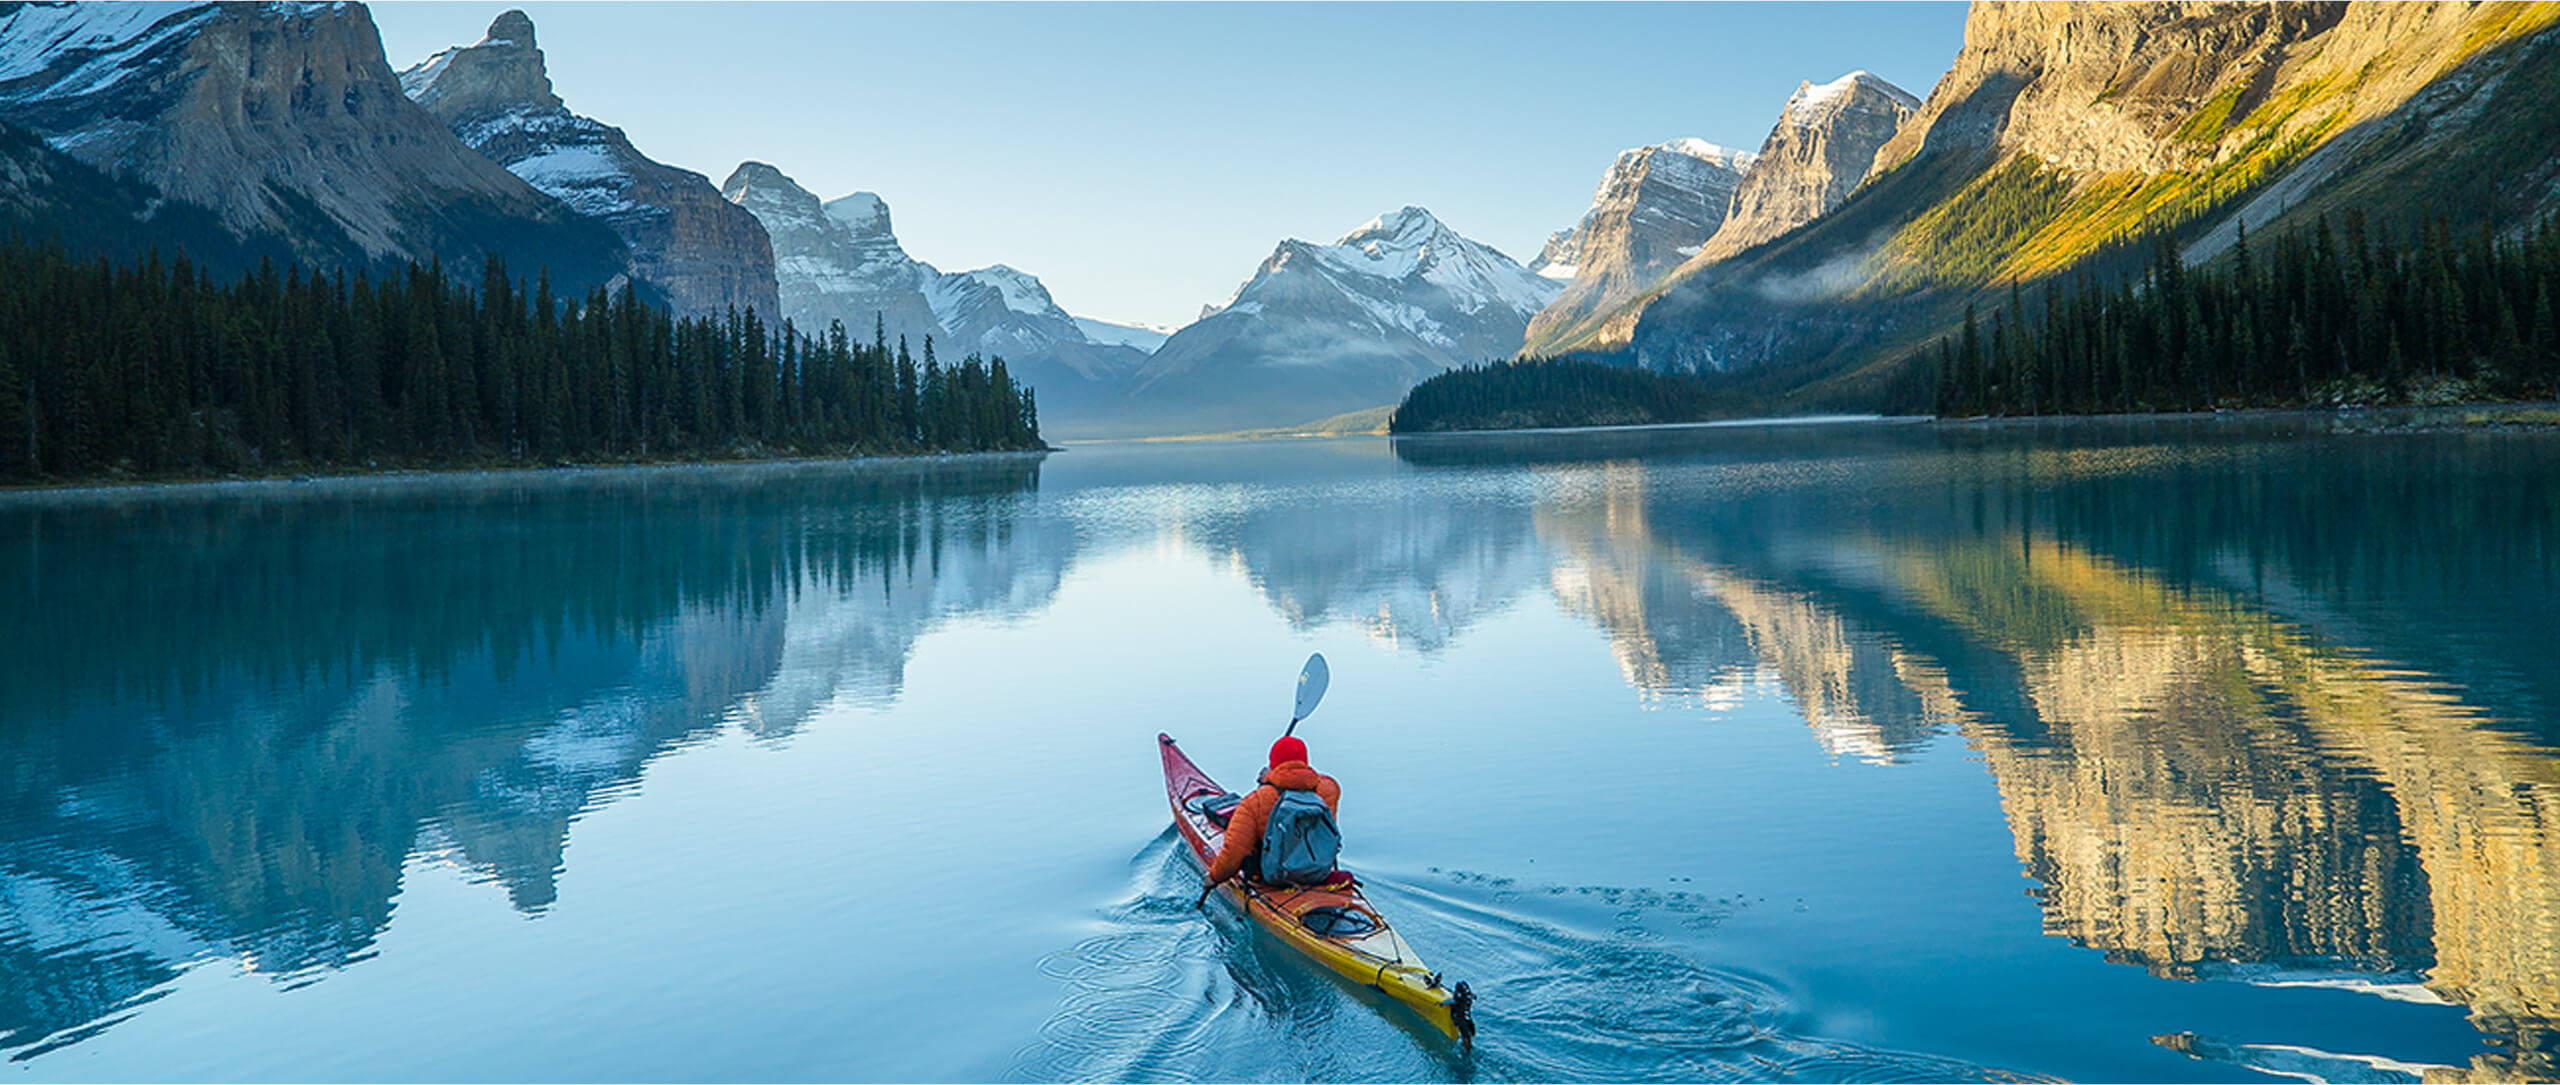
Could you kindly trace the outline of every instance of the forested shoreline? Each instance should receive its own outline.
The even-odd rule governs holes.
[[[1483,429],[1506,429],[1655,424],[1706,419],[1717,404],[1712,389],[1698,380],[1630,367],[1583,361],[1525,359],[1458,368],[1432,376],[1414,386],[1389,418],[1389,432],[1398,434]]]
[[[1933,352],[1935,413],[1944,416],[2081,414],[2552,397],[2560,377],[2560,326],[2555,326],[2550,294],[2560,282],[2560,218],[2548,219],[2518,238],[2502,240],[2487,229],[2459,239],[2440,221],[2424,222],[2404,237],[2370,228],[2361,214],[2349,214],[2338,230],[2326,218],[2280,235],[2259,260],[2244,229],[2228,258],[2203,267],[2185,267],[2169,234],[2152,235],[2147,268],[2106,287],[2094,273],[2044,283],[2031,309],[2027,293],[2013,284],[2008,304],[1985,322],[1969,307],[1962,329],[1937,341]]]
[[[1887,414],[1934,413],[1942,417],[2181,412],[2223,409],[2446,404],[2560,398],[2560,328],[2551,299],[2560,282],[2560,217],[2506,239],[2488,228],[2462,237],[2438,219],[2396,233],[2373,228],[2359,212],[2334,225],[2326,217],[2266,241],[2241,232],[2232,251],[2208,264],[2187,267],[2167,231],[2089,261],[2092,269],[2009,290],[2007,302],[1987,315],[1968,305],[1961,326],[1905,360],[1874,409]],[[1522,359],[1451,370],[1419,383],[1398,407],[1390,426],[1396,433],[1701,421],[1753,414],[1767,406],[1731,387],[1736,374],[1688,376],[1591,361]],[[2110,283],[2098,268],[2128,268]]]
[[[527,285],[493,257],[475,282],[457,279],[435,262],[388,275],[320,274],[268,264],[222,284],[183,257],[77,261],[59,246],[0,241],[0,484],[453,467],[1041,449],[1034,393],[1013,380],[1000,357],[942,364],[928,340],[919,357],[875,327],[867,344],[836,323],[815,335],[749,311],[682,319],[623,290],[559,299],[544,275]]]

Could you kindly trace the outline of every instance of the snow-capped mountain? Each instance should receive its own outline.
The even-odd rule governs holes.
[[[919,262],[919,285],[946,335],[944,351],[956,357],[970,352],[1006,359],[1011,374],[1048,394],[1044,410],[1060,395],[1073,395],[1066,382],[1105,383],[1123,377],[1145,361],[1147,353],[1128,346],[1093,343],[1078,320],[1056,303],[1037,277],[1001,264],[965,272],[945,273]]]
[[[949,341],[920,285],[923,267],[905,253],[895,237],[887,204],[873,193],[859,192],[825,203],[770,164],[751,161],[740,164],[721,187],[723,197],[753,214],[772,240],[781,314],[804,331],[823,332],[831,321],[841,321],[850,337],[867,342],[878,327],[893,345],[903,336],[919,356],[927,336]]]
[[[631,248],[636,276],[660,289],[678,313],[717,313],[732,308],[756,310],[771,318],[780,313],[771,244],[753,214],[727,202],[702,174],[657,163],[636,150],[621,130],[570,111],[554,92],[530,18],[513,9],[498,16],[480,43],[443,50],[399,75],[404,93],[442,119],[458,138],[533,186],[612,228]]]
[[[824,203],[769,164],[750,162],[740,165],[723,186],[725,197],[757,216],[772,239],[783,314],[804,330],[823,331],[829,321],[841,320],[852,338],[868,341],[877,320],[893,343],[903,335],[918,358],[929,335],[939,358],[953,363],[970,353],[1003,358],[1011,376],[1036,390],[1044,431],[1056,435],[1085,435],[1080,424],[1094,407],[1122,399],[1122,380],[1147,360],[1147,352],[1124,343],[1099,341],[1054,301],[1038,277],[1004,265],[948,274],[907,254],[895,236],[887,203],[874,193],[859,192]]]
[[[1733,193],[1730,212],[1698,257],[1702,261],[1716,261],[1804,224],[1840,205],[1871,171],[1878,152],[1921,106],[1917,97],[1862,69],[1820,86],[1806,82],[1789,98],[1758,156]]]
[[[1528,320],[1554,297],[1561,285],[1532,273],[1500,252],[1459,235],[1420,207],[1407,207],[1370,221],[1327,246],[1294,239],[1283,241],[1228,303],[1174,334],[1133,377],[1131,427],[1161,431],[1283,426],[1395,402],[1417,381],[1455,366],[1509,356],[1519,349]]]
[[[1152,355],[1178,328],[1168,326],[1122,323],[1086,317],[1074,317],[1075,321],[1088,340],[1097,344],[1127,346]]]
[[[1527,336],[1529,353],[1539,353],[1587,334],[1590,325],[1655,284],[1699,250],[1723,223],[1732,195],[1756,156],[1693,138],[1622,151],[1603,175],[1587,212],[1572,229],[1552,235],[1533,270],[1546,277],[1570,281],[1555,301],[1532,321]]]
[[[486,253],[502,252],[523,268],[546,264],[562,287],[580,289],[624,274],[629,256],[618,238],[464,146],[440,121],[404,96],[366,9],[354,3],[117,4],[14,4],[0,10],[0,119],[32,131],[56,148],[105,173],[154,186],[164,197],[208,208],[235,236],[323,267],[440,256],[450,265],[474,267]]]

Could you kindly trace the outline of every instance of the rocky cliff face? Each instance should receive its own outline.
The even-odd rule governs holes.
[[[1719,229],[1695,255],[1700,262],[1713,262],[1778,236],[1839,206],[1868,175],[1880,150],[1921,105],[1920,101],[1887,81],[1861,70],[1823,85],[1804,83],[1787,103],[1757,157],[1734,190],[1731,206]]]
[[[1545,277],[1569,280],[1557,298],[1530,322],[1525,352],[1544,353],[1585,340],[1599,318],[1638,295],[1696,253],[1724,222],[1729,204],[1754,156],[1694,138],[1622,151],[1603,176],[1589,210],[1573,229],[1554,235],[1531,270]]]
[[[2257,101],[2282,69],[2310,58],[2350,4],[2177,3],[1975,4],[1968,12],[1965,47],[1914,125],[1879,154],[1879,164],[1890,167],[1923,152],[1995,150],[2031,154],[2054,167],[2096,173],[2123,170],[2157,173],[2210,153],[2209,146],[2164,138],[2227,81]]]
[[[0,121],[0,235],[57,242],[74,254],[106,256],[119,261],[137,260],[155,248],[167,254],[184,251],[192,262],[225,277],[256,265],[256,249],[228,230],[212,212],[197,205],[163,199],[155,189],[137,181],[109,176],[54,149],[34,133]]]
[[[0,12],[0,118],[35,132],[64,152],[100,170],[151,185],[165,196],[208,207],[234,235],[279,238],[290,255],[325,265],[436,257],[468,267],[499,251],[528,274],[540,263],[568,288],[609,281],[625,271],[628,256],[618,239],[459,143],[438,119],[409,101],[383,55],[378,33],[360,4],[239,4],[214,5],[30,4]]]
[[[2548,141],[2532,131],[2507,132],[2501,114],[2534,114],[2548,105],[2523,90],[2546,67],[2555,11],[2530,5],[2362,2],[2331,4],[2165,3],[1977,3],[1968,12],[1965,49],[1922,110],[1877,156],[1878,171],[1944,152],[2003,161],[2024,157],[2070,177],[2084,197],[2108,174],[2175,179],[2209,191],[2151,194],[2176,215],[2224,219],[2189,256],[2207,256],[2228,244],[2240,218],[2256,229],[2297,206],[2364,202],[2388,212],[2389,194],[2341,192],[2350,199],[2321,201],[2314,191],[2345,175],[2450,150],[2448,142]],[[2093,245],[2085,241],[2032,251],[2021,271],[2038,272],[2083,254]],[[2490,108],[2504,88],[2514,104]],[[2226,190],[2249,190],[2245,208]],[[2063,216],[2066,228],[2092,216]]]
[[[896,240],[887,206],[876,194],[860,192],[825,203],[771,165],[752,161],[740,164],[721,187],[724,198],[752,213],[772,240],[781,314],[803,330],[822,333],[832,321],[841,321],[852,338],[867,341],[878,326],[892,344],[906,337],[912,352],[920,356],[926,336],[949,341],[920,285],[924,267],[908,256]]]
[[[1528,321],[1554,297],[1559,284],[1530,272],[1499,252],[1461,236],[1421,208],[1410,206],[1371,221],[1329,245],[1285,240],[1225,306],[1173,335],[1131,379],[1131,424],[1136,431],[1175,432],[1290,425],[1397,401],[1415,382],[1450,368],[1509,356],[1520,348]]]
[[[771,242],[752,213],[727,202],[702,174],[657,163],[639,152],[621,130],[569,111],[552,89],[532,21],[519,10],[499,15],[481,43],[444,50],[399,76],[405,94],[440,118],[456,136],[521,179],[614,230],[630,247],[636,277],[657,287],[677,313],[688,314],[754,309],[772,318],[780,312]]]

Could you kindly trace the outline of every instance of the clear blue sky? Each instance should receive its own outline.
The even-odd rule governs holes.
[[[393,66],[405,67],[448,45],[478,41],[496,14],[519,5],[533,17],[555,86],[571,109],[625,129],[644,154],[722,180],[743,159],[770,161],[824,199],[869,189],[888,201],[905,250],[949,272],[1002,262],[1038,275],[1070,312],[1109,319],[1178,325],[1233,291],[1285,236],[1328,241],[1383,212],[1414,203],[1526,264],[1550,232],[1572,225],[1617,150],[1687,136],[1755,150],[1800,80],[1824,81],[1862,67],[1924,97],[1960,48],[1965,7],[1960,3],[1804,4],[1208,4],[420,3],[371,4]]]

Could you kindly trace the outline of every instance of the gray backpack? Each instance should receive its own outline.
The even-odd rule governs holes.
[[[1310,790],[1281,790],[1264,828],[1259,858],[1261,880],[1270,885],[1315,885],[1326,881],[1335,872],[1341,838],[1333,812],[1317,792]]]

